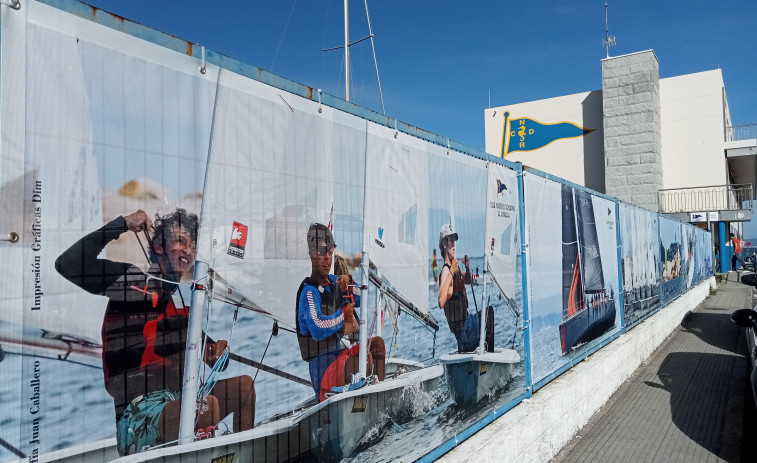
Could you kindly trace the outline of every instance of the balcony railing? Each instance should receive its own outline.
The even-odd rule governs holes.
[[[735,184],[733,185],[724,185],[703,187],[659,190],[658,199],[659,212],[664,213],[695,212],[752,209],[753,192],[751,184]]]
[[[752,139],[757,139],[757,123],[753,124],[749,124],[745,125],[735,126],[726,127],[726,141],[736,141]]]

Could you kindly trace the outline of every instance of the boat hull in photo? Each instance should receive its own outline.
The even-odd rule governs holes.
[[[315,457],[319,461],[332,461],[351,456],[365,435],[372,429],[377,428],[390,420],[402,424],[414,419],[427,403],[427,395],[434,393],[438,388],[444,370],[440,364],[400,374],[395,378],[374,384],[355,390],[334,395],[304,413],[296,420],[300,438],[308,441],[309,451],[302,455]]]
[[[590,306],[580,311],[559,325],[560,338],[562,354],[564,355],[577,345],[585,343],[595,339],[612,328],[615,324],[616,312],[614,300],[608,300],[594,306]]]
[[[443,366],[417,367],[409,372],[410,363],[399,362],[399,367],[392,365],[391,369],[399,373],[396,377],[355,390],[334,395],[322,402],[273,421],[262,424],[248,431],[220,436],[183,445],[151,450],[117,459],[118,463],[137,462],[150,462],[173,463],[192,461],[209,461],[227,455],[234,455],[234,461],[261,461],[279,463],[298,461],[335,461],[352,455],[364,436],[372,429],[382,426],[389,420],[404,424],[418,416],[427,402],[424,395],[433,394],[439,387],[439,381],[443,374]],[[81,454],[68,461],[100,462],[103,454],[101,450],[90,452],[92,459],[83,459]]]
[[[474,405],[489,396],[497,390],[505,386],[512,376],[516,365],[521,361],[520,355],[513,349],[495,348],[495,352],[475,353],[454,353],[441,356],[440,361],[443,366],[451,396],[457,405]]]

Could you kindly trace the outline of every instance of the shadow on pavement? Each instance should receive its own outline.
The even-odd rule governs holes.
[[[670,395],[670,405],[673,424],[692,440],[714,455],[728,462],[738,462],[741,442],[741,429],[727,429],[726,424],[729,420],[729,406],[736,409],[738,414],[743,413],[743,387],[745,379],[744,357],[724,354],[711,354],[692,352],[674,352],[667,356],[658,371],[659,382],[644,381],[648,386],[666,390]],[[740,401],[736,404],[730,402],[733,381],[742,392]],[[742,422],[741,417],[737,417],[738,425]],[[734,372],[740,377],[734,379]]]
[[[742,444],[742,424],[746,425],[745,418],[745,399],[752,399],[745,387],[747,374],[746,353],[746,344],[743,331],[730,321],[730,310],[721,313],[705,312],[693,312],[682,323],[681,330],[694,335],[705,344],[721,351],[713,352],[711,348],[696,348],[692,350],[707,350],[711,352],[671,352],[663,361],[658,371],[659,383],[644,381],[648,386],[663,389],[670,393],[670,407],[673,422],[685,435],[711,453],[726,461],[737,462],[741,460]]]
[[[741,331],[741,328],[735,325],[730,319],[731,311],[723,311],[722,313],[702,312],[695,312],[690,314],[682,323],[680,330],[693,334],[708,345],[739,355],[744,355],[746,351],[738,349],[739,340],[743,338],[743,333],[736,333]]]

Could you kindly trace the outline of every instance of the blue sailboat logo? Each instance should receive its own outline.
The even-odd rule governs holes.
[[[374,240],[376,244],[382,248],[386,247],[382,240],[383,239],[383,235],[384,229],[381,227],[379,227],[378,230],[378,238],[377,238]]]

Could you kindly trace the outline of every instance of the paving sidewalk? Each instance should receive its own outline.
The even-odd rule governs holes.
[[[752,287],[737,283],[735,272],[731,272],[729,280],[692,312],[673,333],[611,398],[608,402],[552,461],[556,463],[589,462],[722,462],[757,461],[757,455],[742,459],[742,435],[744,411],[745,381],[747,370],[745,332],[730,321],[731,311],[752,306]]]

